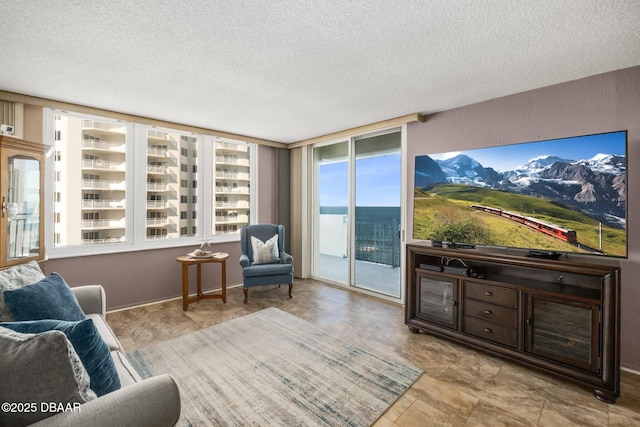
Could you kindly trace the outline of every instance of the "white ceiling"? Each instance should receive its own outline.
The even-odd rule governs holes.
[[[634,0],[359,0],[91,0],[0,0],[0,90],[13,92],[288,143],[417,112],[432,113],[493,98],[640,64],[640,1]]]

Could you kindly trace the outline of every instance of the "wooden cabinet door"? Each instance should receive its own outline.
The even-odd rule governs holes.
[[[418,271],[416,274],[415,299],[415,310],[417,318],[436,324],[454,329],[458,329],[458,280],[434,274],[430,274]]]
[[[599,351],[600,341],[599,304],[528,292],[525,294],[526,306],[525,320],[526,329],[525,351],[550,359],[597,373],[600,369]]]

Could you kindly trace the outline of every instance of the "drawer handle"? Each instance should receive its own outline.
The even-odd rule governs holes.
[[[492,333],[492,330],[489,328],[484,328],[484,332],[487,333]]]
[[[484,314],[488,315],[493,314],[491,310],[486,310],[485,309]]]
[[[485,294],[483,295],[487,296],[491,296],[494,294],[490,291],[487,291],[483,293]]]

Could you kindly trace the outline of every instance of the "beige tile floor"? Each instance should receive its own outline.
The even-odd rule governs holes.
[[[376,423],[376,427],[405,426],[640,426],[640,376],[625,372],[621,374],[621,395],[616,404],[610,405],[597,400],[589,389],[457,344],[425,334],[411,334],[405,325],[403,308],[395,304],[333,287],[312,280],[296,281],[292,301],[286,298],[286,287],[269,286],[250,290],[249,303],[243,304],[242,288],[229,288],[226,305],[219,300],[203,300],[189,306],[188,312],[182,311],[181,299],[109,313],[107,319],[127,351],[210,326],[268,307],[274,306],[307,320],[329,333],[362,347],[400,359],[424,369],[425,373]]]

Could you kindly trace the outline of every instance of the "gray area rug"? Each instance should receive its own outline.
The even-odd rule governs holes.
[[[144,378],[161,373],[171,373],[180,385],[182,403],[181,425],[206,426],[308,426],[319,425],[342,426],[368,426],[375,422],[419,377],[423,371],[410,365],[375,354],[333,337],[306,321],[276,308],[270,308],[129,353],[127,357]]]

